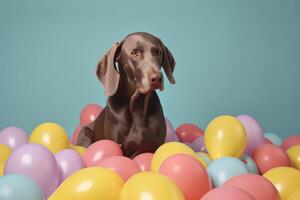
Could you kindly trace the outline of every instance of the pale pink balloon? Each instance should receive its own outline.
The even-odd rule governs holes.
[[[75,128],[72,138],[72,144],[75,145],[77,144],[77,140],[79,132],[81,128],[81,126],[79,125]]]
[[[85,126],[94,121],[98,116],[103,109],[100,105],[96,104],[87,104],[83,109],[80,114],[80,124],[81,126]]]
[[[264,143],[264,133],[261,127],[257,121],[252,117],[248,115],[240,115],[235,118],[239,119],[241,123],[242,123],[246,130],[247,136],[247,145],[245,151],[247,154],[251,156],[254,150],[259,146]]]
[[[171,156],[164,161],[159,169],[159,173],[160,173],[172,179],[181,190],[187,200],[198,200],[207,192],[212,189],[212,184],[209,176],[206,170],[200,163],[200,162],[193,157],[189,155],[183,154],[176,154]]]
[[[101,160],[95,163],[95,166],[100,167],[102,167],[110,169],[118,174],[126,182],[129,178],[135,174],[140,172],[141,170],[138,164],[129,158],[122,156],[113,156],[115,157],[110,157],[103,160]]]
[[[279,195],[274,185],[267,179],[265,177],[253,174],[244,174],[242,175],[236,176],[232,178],[223,185],[226,186],[239,188],[249,193],[257,200],[280,200]]]
[[[219,187],[210,191],[204,195],[201,199],[202,200],[256,200],[252,195],[245,191],[238,188],[232,187]]]
[[[281,145],[281,148],[285,151],[286,151],[291,147],[296,145],[300,145],[300,134],[296,135],[290,136],[284,139]]]
[[[142,171],[151,171],[151,164],[153,156],[153,153],[144,153],[142,154],[141,154],[135,157],[133,160],[134,161],[137,163]]]
[[[166,134],[165,143],[168,142],[169,142],[173,141],[175,137],[174,138],[175,134],[176,136],[174,128],[171,122],[166,118],[165,117],[166,127]]]
[[[106,158],[116,156],[122,156],[123,154],[119,144],[115,143],[114,141],[108,140],[99,140],[88,147],[83,155],[83,159],[87,167],[92,166],[94,166],[95,163]]]
[[[179,141],[183,142],[187,142],[192,143],[197,137],[202,136],[204,135],[204,131],[197,126],[193,124],[187,123],[183,123],[185,124],[182,124],[178,127],[177,127],[175,131],[177,136],[178,136],[179,140]]]
[[[4,129],[0,131],[0,144],[2,144],[6,145],[13,150],[14,150],[28,142],[28,140],[26,132],[22,129],[18,127],[11,126],[11,127],[4,128]]]

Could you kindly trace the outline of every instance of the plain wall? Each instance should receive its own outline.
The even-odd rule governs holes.
[[[165,114],[176,126],[184,122],[194,123],[203,128],[215,117],[222,114],[250,114],[258,120],[266,132],[274,132],[283,137],[300,131],[300,91],[299,86],[300,64],[300,1],[292,0],[287,1],[277,0],[236,0],[220,1],[210,0],[178,1],[147,0],[108,1],[92,0],[88,1],[68,0],[53,0],[49,1],[31,0],[0,0],[0,129],[10,125],[23,127],[29,134],[37,124],[46,121],[52,121],[61,124],[71,136],[75,127],[79,122],[79,112],[87,103],[98,103],[105,106],[106,99],[103,89],[95,75],[95,67],[98,61],[114,42],[119,41],[130,32],[145,31],[159,36],[173,53],[177,63],[175,73],[176,85],[171,85],[165,80],[165,91],[159,94]]]

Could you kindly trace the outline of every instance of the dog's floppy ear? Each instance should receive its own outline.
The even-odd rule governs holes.
[[[99,62],[97,66],[96,73],[98,78],[103,85],[105,90],[105,95],[110,96],[114,95],[117,90],[118,86],[119,80],[120,75],[115,66],[115,61],[118,56],[119,57],[121,44],[117,43],[115,43]]]
[[[163,43],[160,39],[159,40],[161,44],[163,49],[163,53],[162,66],[170,83],[175,84],[175,80],[173,76],[173,72],[175,68],[176,63],[172,54],[169,50]]]

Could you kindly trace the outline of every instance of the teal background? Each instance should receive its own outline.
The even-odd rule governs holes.
[[[215,117],[222,114],[230,114],[234,115],[246,113],[255,117],[266,131],[276,133],[283,137],[300,131],[300,93],[299,86],[300,64],[300,1],[292,0],[236,0],[220,1],[210,0],[178,1],[146,0],[108,1],[92,0],[88,1],[62,0],[41,1],[37,0],[0,0],[0,129],[10,125],[20,126],[29,132],[38,124],[45,121],[53,121],[63,125],[71,137],[75,127],[79,122],[79,112],[87,103],[99,103],[105,106],[106,99],[103,90],[94,73],[97,62],[113,43],[120,40],[130,32],[145,31],[159,36],[173,53],[177,63],[175,71],[176,85],[170,85],[167,81],[165,91],[159,94],[166,115],[176,126],[184,122],[192,122],[203,128]]]

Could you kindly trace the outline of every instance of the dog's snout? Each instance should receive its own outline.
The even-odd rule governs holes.
[[[160,73],[153,73],[148,76],[148,77],[151,87],[155,89],[159,88],[162,82],[162,77]]]

